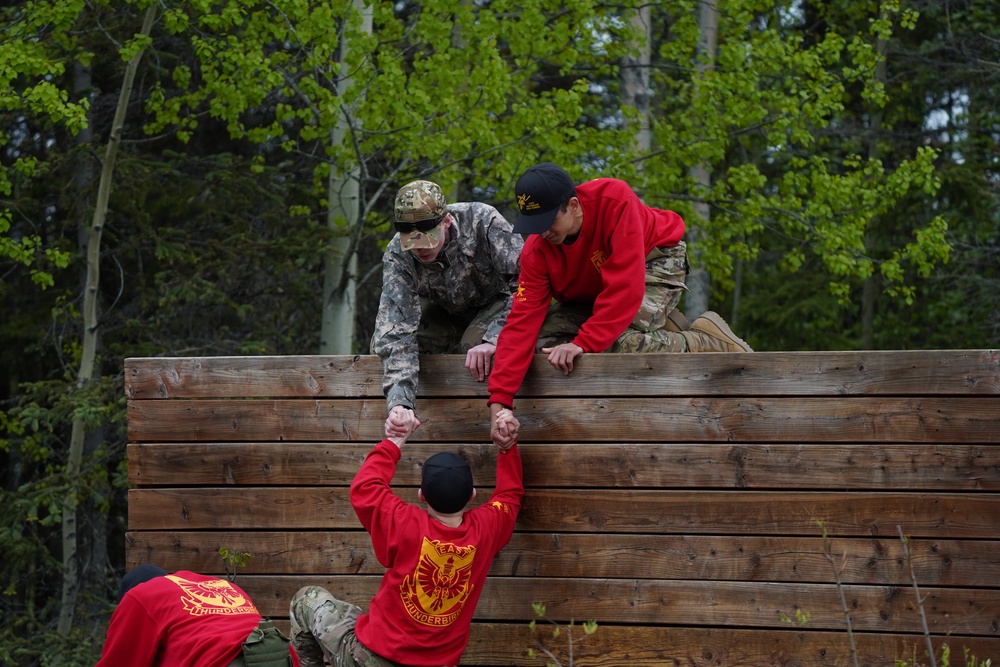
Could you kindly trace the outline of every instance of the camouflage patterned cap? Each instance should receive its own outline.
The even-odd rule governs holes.
[[[435,183],[424,180],[418,180],[403,186],[396,195],[394,213],[396,222],[411,222],[439,218],[446,214],[446,201],[440,187]]]

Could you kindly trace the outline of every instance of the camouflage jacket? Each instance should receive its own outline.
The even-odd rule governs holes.
[[[506,304],[498,317],[489,325],[483,341],[495,344],[510,309],[519,273],[522,238],[512,232],[512,225],[493,207],[483,203],[452,203],[446,207],[452,218],[447,240],[436,260],[428,264],[421,263],[408,251],[401,251],[398,233],[389,243],[383,257],[383,288],[372,341],[372,352],[381,358],[383,366],[383,390],[386,396],[388,410],[398,404],[414,408],[419,367],[417,331],[421,316],[421,298],[437,305],[454,315],[470,319],[479,311],[501,297],[506,297]]]

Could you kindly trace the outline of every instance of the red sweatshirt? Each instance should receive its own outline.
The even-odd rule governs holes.
[[[510,540],[523,494],[521,459],[516,445],[506,452],[498,454],[495,491],[488,501],[464,514],[462,525],[453,529],[430,517],[425,509],[404,502],[392,492],[389,485],[400,457],[399,447],[385,439],[370,452],[351,485],[351,501],[360,521],[371,536],[375,555],[387,570],[367,612],[358,618],[354,634],[368,649],[394,662],[417,667],[458,664],[469,639],[471,621],[493,558]]]
[[[562,302],[579,302],[593,304],[593,314],[581,327],[573,341],[586,352],[600,352],[608,349],[633,321],[645,295],[645,257],[655,247],[677,246],[686,229],[679,214],[646,206],[624,181],[603,178],[581,184],[575,189],[583,211],[582,228],[573,244],[554,245],[533,234],[523,245],[518,289],[505,325],[501,331],[489,380],[490,403],[499,403],[510,407],[531,363],[537,338],[552,298]]]
[[[179,571],[173,574],[157,577],[136,586],[127,592],[112,615],[101,658],[95,667],[225,667],[240,653],[242,644],[261,619],[259,612],[248,596],[238,587],[226,580],[187,571]],[[299,666],[297,655],[291,650],[294,665]]]

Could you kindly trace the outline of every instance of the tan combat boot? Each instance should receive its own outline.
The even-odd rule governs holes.
[[[707,311],[691,324],[690,330],[681,332],[688,344],[688,352],[753,352],[752,348],[744,341],[738,337],[734,333],[718,313]]]

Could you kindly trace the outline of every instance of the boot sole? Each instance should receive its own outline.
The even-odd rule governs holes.
[[[725,339],[729,341],[734,345],[741,348],[745,352],[753,352],[753,349],[743,340],[737,336],[735,334],[724,320],[716,313],[712,311],[705,311],[692,325],[691,330],[699,331],[718,339]],[[701,326],[699,321],[704,319],[711,323],[715,330]]]

